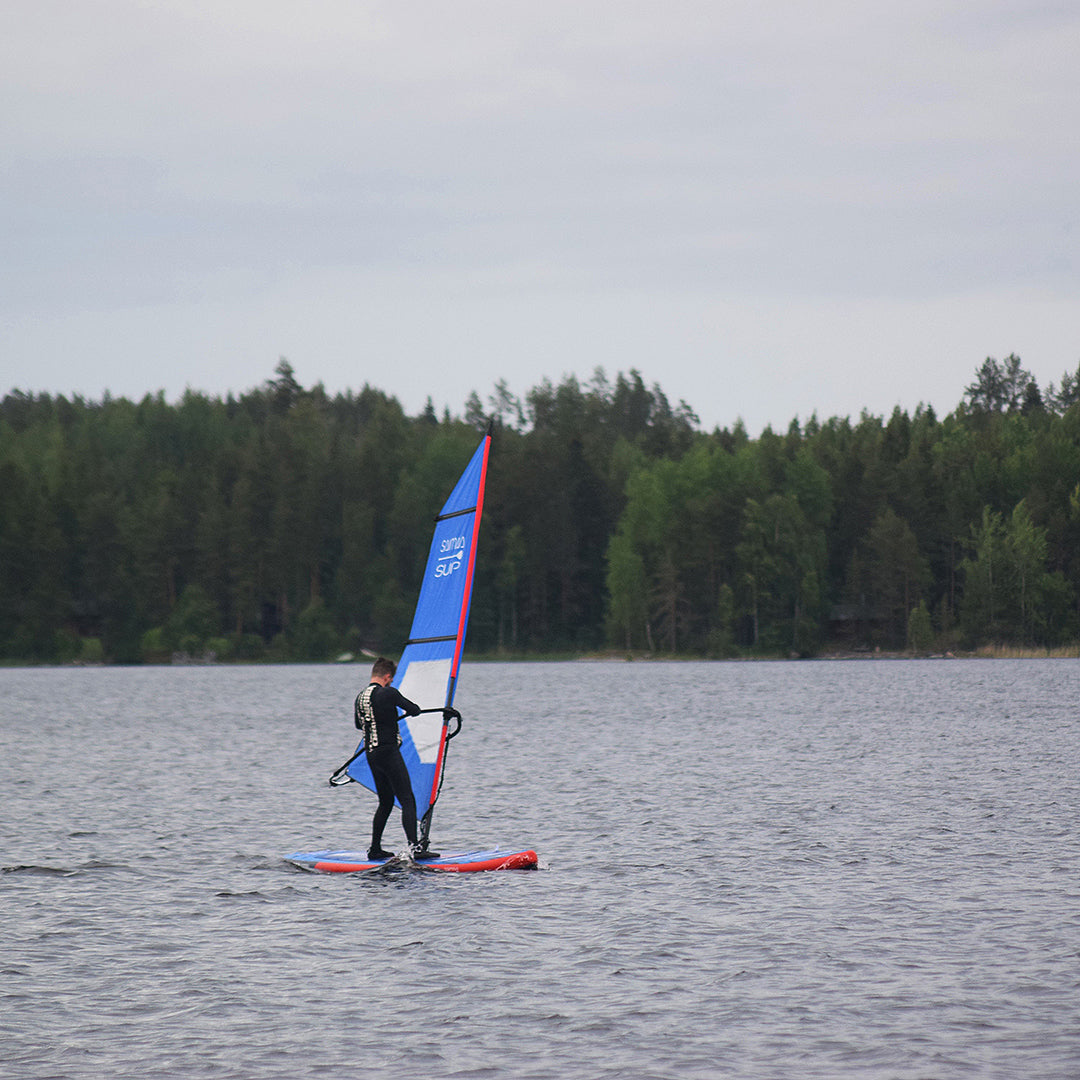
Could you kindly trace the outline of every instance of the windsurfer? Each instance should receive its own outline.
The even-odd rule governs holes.
[[[357,696],[354,707],[355,725],[363,734],[366,759],[372,775],[379,801],[373,820],[371,846],[367,854],[370,859],[384,859],[393,857],[393,853],[383,851],[381,844],[383,831],[397,799],[401,806],[402,823],[413,858],[419,860],[437,858],[439,853],[418,849],[416,805],[407,767],[400,751],[401,738],[398,725],[398,707],[411,717],[421,713],[420,707],[403,696],[397,688],[391,685],[397,668],[395,662],[380,656],[373,665],[370,684]]]

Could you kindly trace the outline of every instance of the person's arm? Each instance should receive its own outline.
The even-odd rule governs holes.
[[[385,688],[393,694],[392,700],[394,704],[402,709],[407,715],[414,716],[419,715],[421,711],[420,707],[408,699],[404,697],[396,687],[389,686]]]

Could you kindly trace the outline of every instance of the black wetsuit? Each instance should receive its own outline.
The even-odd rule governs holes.
[[[379,850],[384,828],[393,808],[396,797],[402,808],[402,823],[409,844],[415,847],[417,843],[417,823],[415,799],[406,765],[399,749],[401,741],[398,726],[398,707],[412,717],[420,713],[420,707],[406,698],[394,687],[373,682],[358,695],[354,709],[356,727],[363,732],[366,758],[374,780],[379,802],[372,824],[372,849]]]

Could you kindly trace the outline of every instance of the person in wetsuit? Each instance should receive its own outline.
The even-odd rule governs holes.
[[[419,849],[415,800],[408,771],[400,750],[401,738],[398,726],[398,707],[411,717],[421,713],[420,707],[403,696],[391,683],[396,671],[396,663],[380,656],[373,665],[370,684],[357,696],[354,709],[356,727],[362,731],[367,762],[373,777],[379,801],[373,820],[371,846],[367,854],[371,860],[392,858],[394,854],[381,849],[382,834],[397,799],[402,809],[402,823],[413,858],[418,860],[437,858],[439,853]]]

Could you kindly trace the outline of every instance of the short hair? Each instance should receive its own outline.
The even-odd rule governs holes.
[[[390,675],[392,678],[396,673],[396,665],[394,661],[383,657],[378,657],[374,662],[371,673],[373,677],[380,677],[384,675]]]

